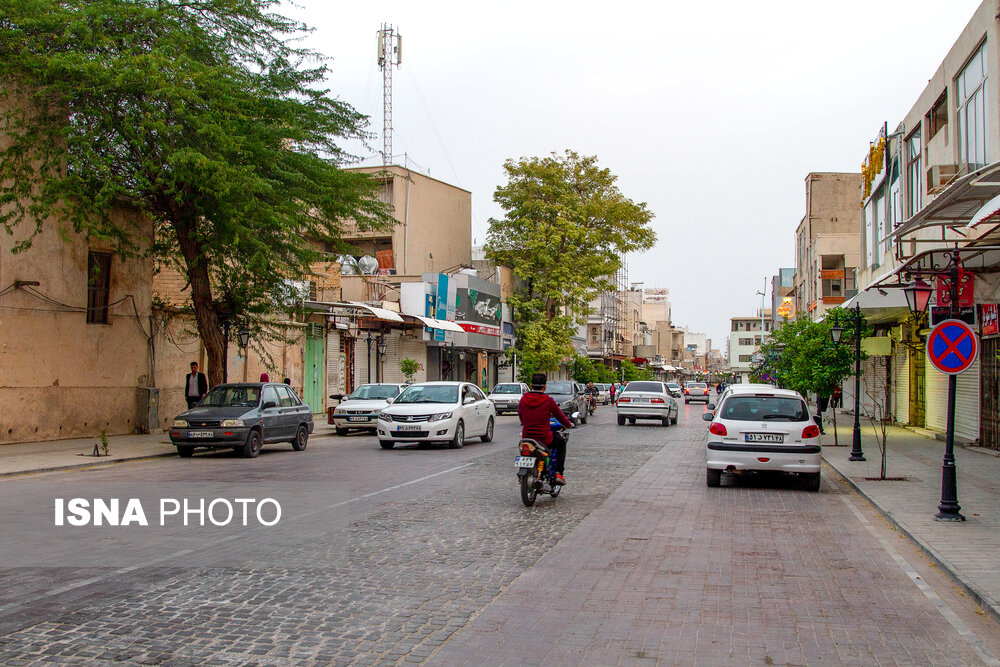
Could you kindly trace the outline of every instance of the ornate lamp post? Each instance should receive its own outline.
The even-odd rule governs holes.
[[[247,382],[248,364],[248,360],[247,349],[251,332],[245,328],[241,328],[237,333],[237,340],[240,347],[243,350],[244,364],[243,382]]]
[[[383,358],[387,350],[387,344],[383,336],[379,336],[377,340],[376,349],[377,356],[376,359],[376,371],[377,379],[376,381],[381,382],[383,377],[382,366]]]
[[[862,319],[860,311],[860,304],[856,304],[851,317],[854,329],[855,357],[855,387],[854,396],[855,400],[852,445],[849,461],[865,461],[861,443],[860,408],[860,377],[861,329]],[[835,317],[833,326],[830,331],[831,337],[835,344],[839,344],[843,334],[843,329],[840,325],[839,320]]]

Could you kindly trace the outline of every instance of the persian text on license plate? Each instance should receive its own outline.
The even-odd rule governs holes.
[[[745,433],[745,442],[777,443],[783,443],[784,439],[784,434],[764,433]]]
[[[515,468],[531,468],[535,466],[536,462],[536,458],[528,456],[520,456],[515,459]]]
[[[358,416],[354,417],[348,417],[347,420],[349,422],[366,422],[370,421],[369,417],[363,416]]]
[[[209,438],[214,436],[214,431],[191,431],[187,434],[189,438]]]
[[[397,431],[416,431],[421,430],[422,427],[419,425],[413,424],[415,425],[401,425],[397,426]]]

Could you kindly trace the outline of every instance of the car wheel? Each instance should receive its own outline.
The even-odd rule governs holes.
[[[342,437],[346,436],[348,434],[348,430],[347,428],[335,427],[335,432],[337,436]]]
[[[662,418],[661,421],[661,425],[667,428],[670,424],[670,419],[668,418]]]
[[[676,425],[678,422],[678,416],[676,416],[670,419],[672,425]]]
[[[717,469],[706,469],[706,485],[709,487],[719,487],[721,484],[721,477],[722,471]]]
[[[689,404],[691,402],[687,399],[684,400],[685,404]]]
[[[262,441],[260,432],[252,429],[241,451],[242,455],[246,458],[254,458],[258,456],[261,449]]]
[[[618,416],[617,419],[618,425],[620,426],[625,424],[625,417],[621,416]]]
[[[293,451],[302,451],[307,447],[308,441],[308,430],[305,425],[300,425],[297,431],[295,439],[292,442]]]
[[[178,445],[177,450],[178,455],[182,458],[189,458],[193,456],[194,451],[194,447],[190,446]]]
[[[481,438],[481,442],[488,443],[493,440],[494,424],[494,420],[492,416],[488,420],[487,429],[485,433]]]
[[[805,482],[804,487],[807,491],[814,492],[819,492],[821,485],[821,472],[817,472],[813,473],[804,474]]]
[[[379,440],[380,448],[387,450],[393,449],[394,445],[394,441],[390,440]]]
[[[454,436],[450,443],[451,447],[457,449],[464,447],[464,423],[460,420],[456,427],[456,431]]]

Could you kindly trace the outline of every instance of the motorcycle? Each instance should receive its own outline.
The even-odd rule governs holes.
[[[520,442],[520,455],[515,460],[515,466],[519,480],[522,503],[526,506],[532,506],[540,493],[556,498],[562,489],[562,485],[554,484],[555,476],[555,452],[545,448],[542,444],[532,439],[522,438]],[[553,433],[566,431],[564,427],[558,420],[552,418],[550,422],[550,427]],[[579,413],[574,413],[571,418],[575,422],[579,419]],[[563,432],[562,437],[568,442],[569,436]]]
[[[596,411],[597,405],[597,397],[594,393],[588,395],[588,406],[587,410],[589,415],[594,415]]]

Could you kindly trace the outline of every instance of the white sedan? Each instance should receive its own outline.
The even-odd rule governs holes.
[[[337,436],[345,436],[350,429],[364,429],[375,431],[377,424],[377,415],[388,405],[389,399],[395,398],[408,385],[395,383],[362,384],[350,394],[342,399],[340,404],[333,411],[333,422]]]
[[[480,437],[483,442],[490,442],[493,438],[496,413],[493,404],[476,385],[470,383],[442,381],[415,384],[408,387],[384,409],[379,413],[377,430],[380,446],[384,449],[392,449],[396,442],[447,442],[454,448],[461,448],[469,437]]]
[[[665,384],[657,381],[632,381],[627,384],[617,397],[616,404],[618,425],[624,425],[627,419],[631,425],[637,420],[658,420],[664,426],[677,423],[679,410],[677,402],[670,394]]]

